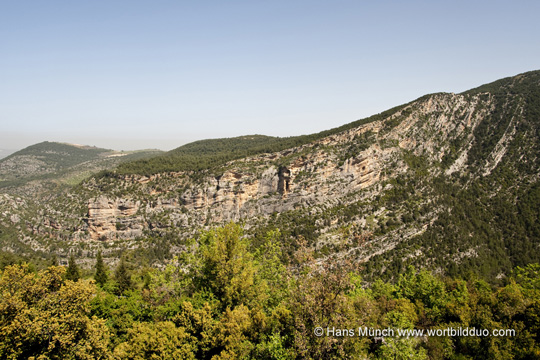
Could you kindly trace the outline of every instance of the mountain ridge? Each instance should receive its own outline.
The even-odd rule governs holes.
[[[126,248],[137,249],[139,258],[159,264],[182,252],[186,242],[200,231],[232,221],[242,222],[255,248],[268,231],[280,230],[279,241],[289,262],[300,241],[306,241],[321,262],[329,254],[352,257],[364,267],[366,279],[395,276],[409,264],[456,276],[474,271],[496,282],[515,266],[539,260],[540,233],[537,219],[540,211],[534,202],[538,195],[540,126],[537,114],[540,96],[540,71],[535,71],[490,83],[460,94],[444,93],[430,94],[377,115],[303,138],[294,138],[300,145],[271,152],[255,147],[260,139],[272,143],[276,138],[252,135],[255,146],[251,146],[249,136],[231,139],[239,144],[239,151],[255,152],[246,157],[234,158],[234,151],[210,159],[209,166],[170,167],[169,171],[136,173],[128,164],[90,178],[72,189],[67,197],[50,202],[39,217],[24,211],[13,214],[33,225],[20,233],[26,234],[17,245],[26,252],[53,247],[61,259],[70,251],[78,251],[82,258],[90,259],[97,249],[108,249],[107,258],[113,259]],[[187,144],[183,151],[191,156],[211,143],[227,149],[226,138]],[[22,223],[4,215],[0,220],[7,227]]]

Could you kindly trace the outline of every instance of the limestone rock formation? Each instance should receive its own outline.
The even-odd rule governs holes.
[[[135,216],[140,206],[140,201],[134,201],[127,199],[110,199],[105,196],[101,196],[90,200],[88,206],[88,229],[90,236],[93,240],[105,240],[113,238],[131,238],[143,235],[142,234],[143,225],[140,222],[142,218]]]

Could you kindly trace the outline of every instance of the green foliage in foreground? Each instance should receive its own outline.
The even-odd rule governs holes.
[[[66,279],[68,280],[75,281],[75,282],[79,280],[81,276],[80,271],[75,261],[73,254],[71,254],[69,258],[68,266],[66,272]]]
[[[410,266],[393,284],[377,280],[369,286],[364,284],[355,265],[344,260],[315,263],[311,251],[300,243],[295,255],[295,267],[286,268],[280,260],[279,232],[270,232],[257,251],[252,251],[239,226],[232,224],[204,233],[188,250],[162,270],[150,270],[137,288],[118,295],[112,280],[100,287],[90,280],[71,281],[65,279],[64,268],[53,266],[36,274],[26,265],[9,265],[2,271],[0,281],[0,358],[19,359],[253,359],[412,359],[531,359],[540,357],[540,266],[536,264],[516,268],[512,277],[504,287],[493,288],[481,279],[463,280],[437,277],[426,271],[417,272]],[[358,327],[378,329],[444,329],[449,328],[514,329],[515,336],[437,337],[358,336]],[[314,336],[314,331],[320,325],[324,333],[333,328],[336,336]],[[339,329],[351,329],[355,336],[337,336]]]

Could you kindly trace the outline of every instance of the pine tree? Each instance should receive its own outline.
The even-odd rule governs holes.
[[[53,255],[50,261],[50,265],[48,266],[59,266],[59,263],[57,258],[56,255]]]
[[[71,254],[69,259],[68,266],[66,273],[66,279],[69,280],[74,281],[78,281],[80,278],[80,271],[75,261],[73,254]]]
[[[95,277],[94,275],[95,282],[101,286],[103,286],[108,280],[107,270],[105,265],[103,261],[101,251],[99,251],[97,255],[96,263],[95,268]]]
[[[118,266],[115,271],[115,278],[117,285],[117,294],[122,295],[125,291],[133,289],[133,284],[131,279],[131,275],[129,271],[125,262],[124,257],[121,257],[120,262]]]

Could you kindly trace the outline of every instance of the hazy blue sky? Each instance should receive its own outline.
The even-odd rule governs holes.
[[[258,134],[289,136],[321,131],[374,114],[432,92],[460,92],[497,79],[540,68],[540,1],[534,1],[287,1],[114,1],[83,1],[0,1],[0,148],[20,148],[44,140],[80,143],[118,149],[158,148],[170,149],[187,142],[204,138]]]

